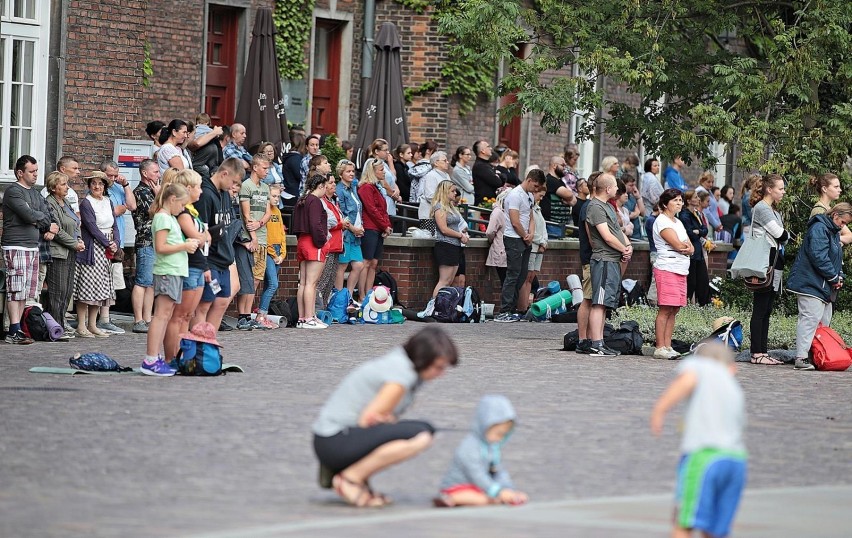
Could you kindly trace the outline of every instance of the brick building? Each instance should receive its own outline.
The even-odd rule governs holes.
[[[74,155],[87,171],[112,154],[115,139],[143,139],[145,124],[152,119],[191,118],[204,109],[220,124],[233,121],[256,8],[273,6],[274,0],[188,0],[176,3],[159,0],[9,0],[3,3],[0,71],[0,184],[13,179],[11,169],[17,156],[28,152],[45,164],[40,170],[49,172],[60,155]],[[289,119],[305,123],[308,132],[337,133],[340,139],[355,139],[359,119],[364,16],[367,0],[316,0],[311,41],[306,48],[309,68],[304,81],[288,81]],[[521,153],[521,168],[534,163],[546,169],[547,160],[573,139],[574,125],[565,125],[560,134],[545,134],[536,117],[526,116],[501,127],[497,120],[498,102],[482,103],[465,116],[460,115],[458,103],[441,95],[440,88],[413,97],[406,111],[412,141],[431,139],[451,151],[458,145],[470,145],[479,137],[505,143]],[[446,44],[429,12],[419,14],[393,0],[375,0],[375,28],[388,21],[396,24],[401,34],[404,86],[411,88],[439,78]],[[581,143],[580,175],[591,173],[605,154],[622,158],[641,149],[621,149],[604,136],[602,143]],[[614,85],[610,91],[619,98],[631,98]],[[700,171],[687,171],[687,178],[694,180]],[[147,64],[154,72],[148,77],[143,73]],[[717,176],[725,178],[724,167]]]

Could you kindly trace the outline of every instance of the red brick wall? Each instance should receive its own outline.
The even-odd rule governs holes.
[[[72,0],[68,6],[67,29],[67,52],[65,60],[65,90],[64,137],[61,142],[63,154],[75,156],[85,170],[90,170],[104,158],[112,155],[114,140],[118,138],[138,138],[140,134],[139,118],[144,105],[142,81],[143,43],[145,38],[138,22],[144,20],[148,1],[132,2],[128,0]],[[130,13],[137,14],[133,17],[125,16]],[[48,163],[51,170],[54,163]]]

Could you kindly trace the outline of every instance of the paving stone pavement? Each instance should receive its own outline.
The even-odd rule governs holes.
[[[561,337],[572,326],[528,323],[445,326],[461,347],[461,366],[422,388],[406,417],[427,419],[440,429],[432,448],[416,459],[376,476],[374,486],[396,498],[396,505],[377,512],[353,510],[316,485],[317,467],[312,453],[310,426],[329,391],[353,366],[401,342],[422,325],[410,322],[400,326],[333,327],[324,331],[281,330],[258,333],[221,333],[227,361],[243,365],[247,372],[214,378],[150,378],[142,376],[66,376],[27,373],[31,366],[65,366],[73,352],[104,351],[124,365],[137,366],[144,348],[144,335],[127,334],[102,341],[76,339],[68,343],[0,347],[0,537],[153,536],[370,536],[398,531],[407,536],[571,536],[595,537],[660,536],[666,532],[678,447],[679,411],[670,417],[663,437],[651,437],[647,424],[651,404],[672,376],[676,363],[643,357],[593,358],[560,351]],[[738,374],[748,400],[749,489],[735,536],[849,536],[852,495],[852,373],[797,372],[788,366],[743,365]],[[505,393],[518,409],[519,425],[503,454],[517,484],[532,496],[528,507],[438,511],[428,507],[457,444],[465,433],[480,395]],[[798,527],[792,523],[789,507],[803,512]]]

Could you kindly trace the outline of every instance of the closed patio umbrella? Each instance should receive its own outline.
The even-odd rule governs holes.
[[[244,145],[253,153],[261,141],[271,142],[280,154],[282,144],[288,144],[290,140],[285,112],[274,42],[274,29],[271,10],[266,7],[257,10],[246,70],[244,75],[235,118],[235,122],[244,124],[248,134]]]
[[[391,149],[407,141],[409,136],[405,112],[405,100],[403,88],[400,57],[401,45],[398,30],[394,24],[387,22],[381,26],[374,43],[376,54],[370,86],[366,96],[355,145],[359,169],[366,157],[367,150],[371,142],[377,138],[382,138],[387,140]]]

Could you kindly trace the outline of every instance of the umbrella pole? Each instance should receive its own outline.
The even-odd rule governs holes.
[[[360,106],[362,118],[366,108],[366,97],[369,91],[370,82],[373,68],[373,49],[375,26],[375,0],[365,0],[363,29],[364,27],[364,42],[362,46],[361,79],[361,101]]]

